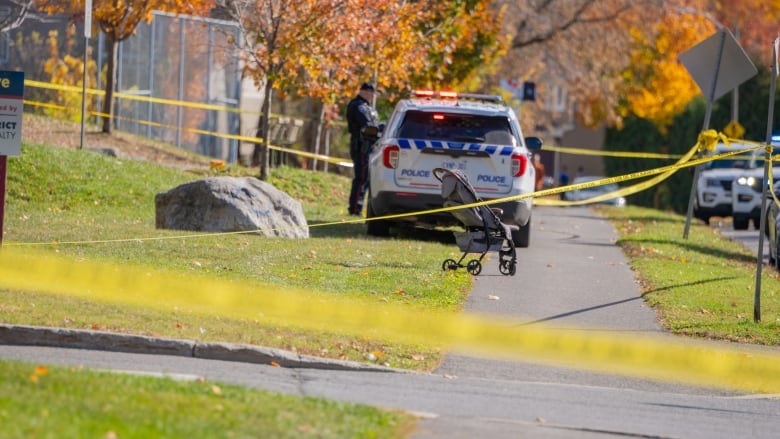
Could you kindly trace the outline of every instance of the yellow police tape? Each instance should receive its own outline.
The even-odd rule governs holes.
[[[613,157],[637,158],[658,159],[678,159],[682,156],[678,154],[652,153],[644,152],[620,151],[609,151],[579,148],[566,147],[551,145],[545,145],[543,149],[546,151],[565,153],[576,155],[608,156]]]
[[[657,184],[673,175],[676,171],[685,167],[696,166],[714,160],[740,155],[760,148],[764,144],[757,142],[740,140],[745,144],[751,144],[755,146],[720,154],[703,157],[697,160],[692,160],[694,155],[714,150],[717,143],[722,142],[729,146],[733,140],[714,130],[706,130],[700,134],[696,144],[674,164],[666,167],[656,169],[660,175],[635,185],[621,188],[616,191],[581,200],[571,201],[542,198],[534,201],[537,205],[556,206],[571,206],[591,204],[609,200],[619,196],[626,196],[643,191]],[[629,180],[623,176],[618,176],[575,185],[556,188],[554,193],[566,192],[594,187]]]
[[[353,167],[353,163],[341,158],[312,153],[279,146],[270,144],[269,149],[318,160],[334,164],[342,167],[349,168]],[[206,135],[229,140],[234,140],[262,144],[264,140],[257,137],[227,134],[191,128],[183,128],[184,132]],[[114,116],[113,118],[119,120],[125,120],[144,125],[175,130],[180,129],[177,126],[142,120]],[[36,101],[24,100],[24,104],[28,105],[61,110],[68,108],[60,105],[37,102]],[[105,113],[94,111],[90,111],[90,115],[101,117],[109,117]]]
[[[713,130],[701,134],[699,141],[680,159],[675,164],[643,171],[576,184],[541,190],[536,192],[433,209],[365,218],[346,219],[338,221],[305,226],[309,228],[376,221],[398,219],[453,211],[457,210],[531,198],[539,198],[534,202],[539,205],[552,206],[569,206],[590,204],[613,198],[620,195],[624,196],[644,190],[667,178],[679,169],[700,165],[709,161],[722,159],[734,156],[760,148],[763,144],[758,142],[740,141],[744,143],[753,144],[755,146],[716,155],[711,155],[692,160],[693,154],[714,149],[710,142],[724,141],[728,143],[730,139],[724,137]],[[206,236],[213,236],[285,231],[295,229],[299,227],[291,227],[257,230],[248,230],[232,232],[213,232],[206,234],[191,234],[172,236],[137,238],[122,238],[107,240],[64,241],[46,242],[8,242],[5,246],[28,246],[73,245],[148,241],[195,238]],[[569,201],[541,198],[570,191],[585,189],[611,183],[615,183],[652,176],[656,177],[635,185],[622,188],[617,191],[578,201]]]
[[[114,97],[132,100],[206,110],[221,111],[246,114],[254,114],[259,116],[261,112],[253,112],[238,108],[218,105],[151,97],[130,93],[117,92]],[[306,152],[274,145],[269,145],[269,149],[327,162],[344,167],[353,167],[352,162],[344,159]],[[225,134],[210,131],[188,128],[184,128],[185,131],[198,134],[207,135],[230,140],[236,140],[253,143],[262,143],[263,139],[257,137]],[[78,87],[59,84],[53,84],[27,79],[24,86],[41,88],[76,93],[82,93],[82,89]],[[113,116],[117,120],[129,120],[144,125],[173,129],[178,129],[180,127],[148,121],[124,118]],[[65,110],[64,106],[27,100],[23,104]],[[101,90],[87,89],[87,94],[102,96],[106,93]],[[90,111],[91,116],[110,117],[109,115],[101,112]],[[280,116],[272,114],[272,116]]]
[[[327,330],[367,337],[432,345],[515,359],[616,373],[630,376],[761,393],[780,393],[780,355],[719,347],[702,343],[684,342],[671,336],[659,337],[625,335],[572,328],[552,328],[499,317],[412,310],[407,306],[361,301],[353,301],[274,286],[264,286],[253,283],[163,272],[151,268],[72,260],[61,256],[3,249],[0,253],[0,289],[32,291],[115,304],[137,306],[165,310],[184,309],[200,315],[215,315],[270,324],[283,324],[306,329]]]

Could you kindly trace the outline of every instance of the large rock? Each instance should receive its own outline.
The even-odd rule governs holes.
[[[182,185],[164,193],[157,194],[155,198],[156,212],[156,228],[167,229],[218,232],[255,231],[265,236],[297,238],[309,238],[308,227],[300,203],[270,184],[252,177],[212,177]]]

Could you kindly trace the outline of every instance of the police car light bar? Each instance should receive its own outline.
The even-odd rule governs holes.
[[[477,94],[467,93],[460,93],[449,91],[418,90],[417,90],[414,90],[413,94],[416,97],[439,98],[444,99],[455,99],[474,100],[490,102],[502,102],[503,100],[501,96],[497,95]]]

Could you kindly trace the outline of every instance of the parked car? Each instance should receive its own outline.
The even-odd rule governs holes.
[[[763,166],[746,171],[735,179],[732,194],[733,226],[734,230],[746,230],[752,220],[755,229],[760,229],[762,191],[765,184],[763,172],[764,172]],[[780,169],[775,168],[773,171],[773,185],[776,187],[780,182]]]
[[[694,207],[693,211],[694,217],[698,218],[708,224],[711,217],[731,217],[733,212],[732,187],[735,180],[747,169],[756,168],[758,150],[754,150],[743,155],[739,155],[707,162],[704,168],[700,173],[696,183]],[[715,150],[709,155],[717,155],[731,151],[751,148],[755,145],[735,142],[728,146],[722,143],[717,143]]]
[[[617,191],[620,187],[615,183],[610,183],[606,184],[567,192],[563,193],[563,199],[569,201],[578,201],[585,200]],[[599,204],[604,204],[622,207],[626,205],[626,199],[622,196],[617,196],[596,202]],[[603,179],[607,177],[601,176],[581,176],[573,178],[572,185],[580,184]]]
[[[755,229],[760,229],[762,191],[765,186],[764,179],[764,150],[757,150],[755,156],[754,167],[747,169],[740,173],[734,181],[732,193],[732,206],[733,226],[734,230],[744,230],[748,228],[750,222],[752,221]],[[772,155],[780,154],[780,139],[773,136],[772,140],[774,145]],[[773,166],[773,185],[777,185],[780,178],[780,167]]]
[[[416,91],[413,97],[399,101],[389,119],[382,135],[374,146],[369,159],[369,190],[367,208],[367,218],[424,211],[442,207],[441,184],[433,175],[433,168],[457,169],[463,171],[481,199],[487,200],[534,193],[535,172],[530,159],[530,152],[541,149],[542,141],[536,137],[524,137],[514,110],[502,102],[500,96],[427,91]],[[529,247],[533,199],[529,197],[519,200],[497,203],[490,206],[501,209],[500,220],[513,228],[512,239],[516,247]],[[459,224],[448,211],[434,214],[416,215],[367,222],[367,231],[369,235],[384,236],[389,234],[392,226],[434,226]]]
[[[780,207],[771,199],[770,199],[767,206],[766,212],[766,226],[765,233],[767,238],[769,253],[769,264],[780,270],[780,241]],[[780,197],[780,190],[775,189],[776,196]]]

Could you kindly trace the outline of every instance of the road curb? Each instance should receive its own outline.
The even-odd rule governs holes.
[[[99,331],[17,325],[0,324],[0,344],[16,345],[58,347],[76,349],[90,349],[117,352],[181,356],[204,359],[241,362],[270,365],[288,368],[302,368],[326,370],[363,371],[380,372],[400,372],[397,369],[351,361],[344,361],[297,354],[286,350],[242,344],[228,343],[201,342],[189,340],[160,338],[126,334],[121,334]]]

